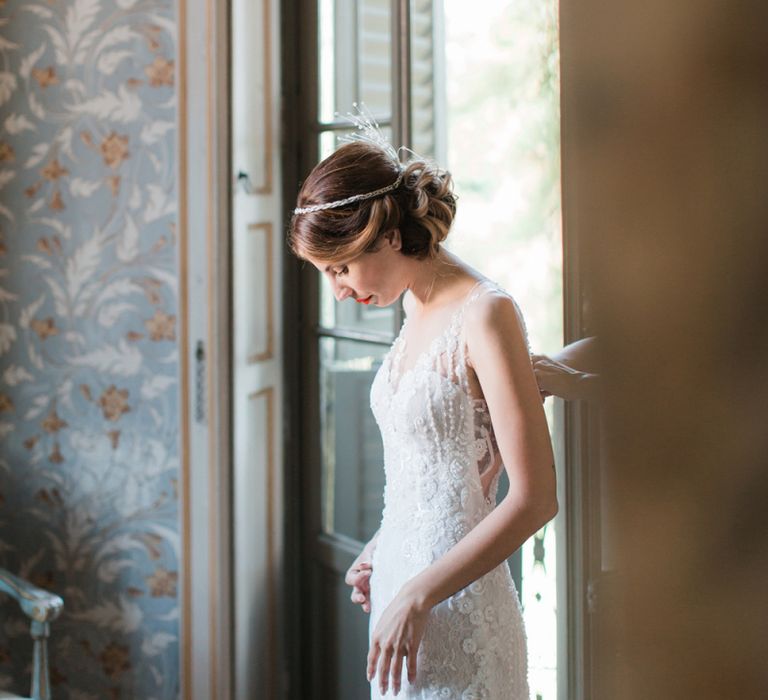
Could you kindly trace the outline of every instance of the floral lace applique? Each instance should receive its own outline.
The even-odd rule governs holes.
[[[371,579],[371,632],[382,612],[403,584],[454,547],[493,509],[502,466],[487,406],[482,399],[471,395],[463,327],[464,313],[474,300],[496,287],[482,280],[453,315],[445,329],[408,369],[402,367],[405,325],[377,373],[371,391],[371,404],[382,434],[386,479],[384,506]],[[453,700],[528,700],[526,640],[517,593],[506,562],[432,608],[418,657],[416,683],[410,684],[404,674],[399,698],[426,700],[445,698]],[[376,682],[371,684],[371,698],[380,698]]]

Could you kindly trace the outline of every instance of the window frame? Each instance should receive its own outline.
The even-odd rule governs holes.
[[[290,698],[311,697],[306,670],[313,641],[302,623],[310,617],[309,604],[312,582],[301,578],[302,563],[309,560],[321,520],[319,492],[320,487],[319,400],[319,340],[324,337],[389,344],[395,335],[325,327],[314,321],[320,317],[317,272],[309,265],[302,266],[285,250],[286,420],[286,547],[297,555],[287,557],[287,598],[299,604],[286,606],[287,649],[297,650],[286,663]],[[565,551],[558,552],[558,568],[564,566],[562,593],[558,592],[558,616],[563,615],[558,636],[558,697],[578,700],[593,697],[595,616],[588,611],[587,597],[595,572],[594,553],[600,546],[600,524],[593,514],[600,497],[595,470],[587,467],[595,457],[595,411],[579,403],[561,404],[558,411],[563,433],[561,458],[566,477],[560,491],[561,517],[566,522]],[[286,195],[285,220],[289,222],[299,183],[318,161],[320,132],[347,129],[349,123],[340,121],[322,122],[312,116],[318,114],[318,3],[307,0],[284,0],[282,55],[285,77],[283,91],[283,182]],[[573,137],[569,129],[571,58],[566,31],[570,5],[561,1],[560,28],[561,98],[561,170],[563,234],[563,303],[565,343],[584,337],[587,330],[584,321],[583,263],[575,211],[577,175],[570,148]],[[394,143],[412,143],[410,52],[410,0],[392,0],[393,40],[392,44],[393,118],[379,123],[392,129]],[[355,540],[335,534],[336,544],[345,547],[350,562],[358,552]],[[330,565],[336,556],[328,546],[320,554]],[[398,308],[396,324],[402,323],[402,308]]]

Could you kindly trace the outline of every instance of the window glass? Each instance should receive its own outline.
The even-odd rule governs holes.
[[[391,113],[392,89],[391,62],[391,0],[360,0],[358,20],[358,54],[360,58],[359,73],[359,97],[376,117],[389,117]]]
[[[323,530],[328,533],[339,533],[362,542],[367,541],[379,527],[383,507],[384,470],[381,437],[369,404],[370,385],[389,346],[327,337],[320,339],[320,399],[322,468],[321,481],[321,509]]]
[[[516,297],[526,318],[533,352],[552,353],[562,348],[563,331],[561,214],[560,210],[558,6],[556,0],[485,0],[482,13],[463,0],[444,0],[447,154],[447,168],[452,171],[459,200],[457,215],[446,245]],[[565,582],[564,572],[557,572],[557,548],[564,542],[560,519],[547,525],[522,546],[522,600],[528,640],[531,698],[557,700],[557,656],[558,622],[557,587]],[[553,436],[557,429],[552,412],[553,400],[549,398],[544,406]]]
[[[446,113],[445,90],[445,76],[443,3],[430,0],[410,0],[410,42],[411,64],[410,68],[411,96],[411,148],[421,156],[435,159],[442,166],[445,162],[445,121]]]
[[[345,129],[330,131],[325,131],[320,134],[319,148],[321,160],[330,155],[343,143],[342,138],[355,132],[353,127],[349,129]],[[392,131],[391,127],[380,123],[380,130],[386,139],[392,142]],[[346,111],[353,111],[351,108]]]
[[[320,0],[318,4],[319,32],[319,69],[320,73],[319,116],[321,122],[333,121],[337,112],[343,114],[351,110],[354,102],[364,102],[375,116],[383,120],[391,119],[392,88],[391,29],[391,4],[389,0]]]

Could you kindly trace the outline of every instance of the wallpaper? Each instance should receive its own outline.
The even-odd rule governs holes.
[[[87,700],[126,698],[153,700],[178,697],[179,654],[178,395],[176,220],[176,101],[174,60],[176,29],[173,0],[0,0],[0,565],[64,597],[65,613],[53,624],[50,651],[54,697]],[[31,647],[28,623],[9,598],[0,600],[0,686],[28,694]]]

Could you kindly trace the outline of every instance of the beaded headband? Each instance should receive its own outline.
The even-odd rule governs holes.
[[[384,136],[376,120],[364,104],[354,102],[353,107],[358,110],[358,114],[347,113],[344,118],[356,126],[357,131],[351,134],[340,137],[339,141],[348,143],[361,142],[375,145],[385,151],[400,168],[398,153]],[[294,215],[341,207],[354,202],[370,199],[394,190],[401,184],[403,177],[403,172],[401,168],[396,179],[392,184],[377,189],[373,191],[354,195],[335,201],[295,208],[293,212]]]

